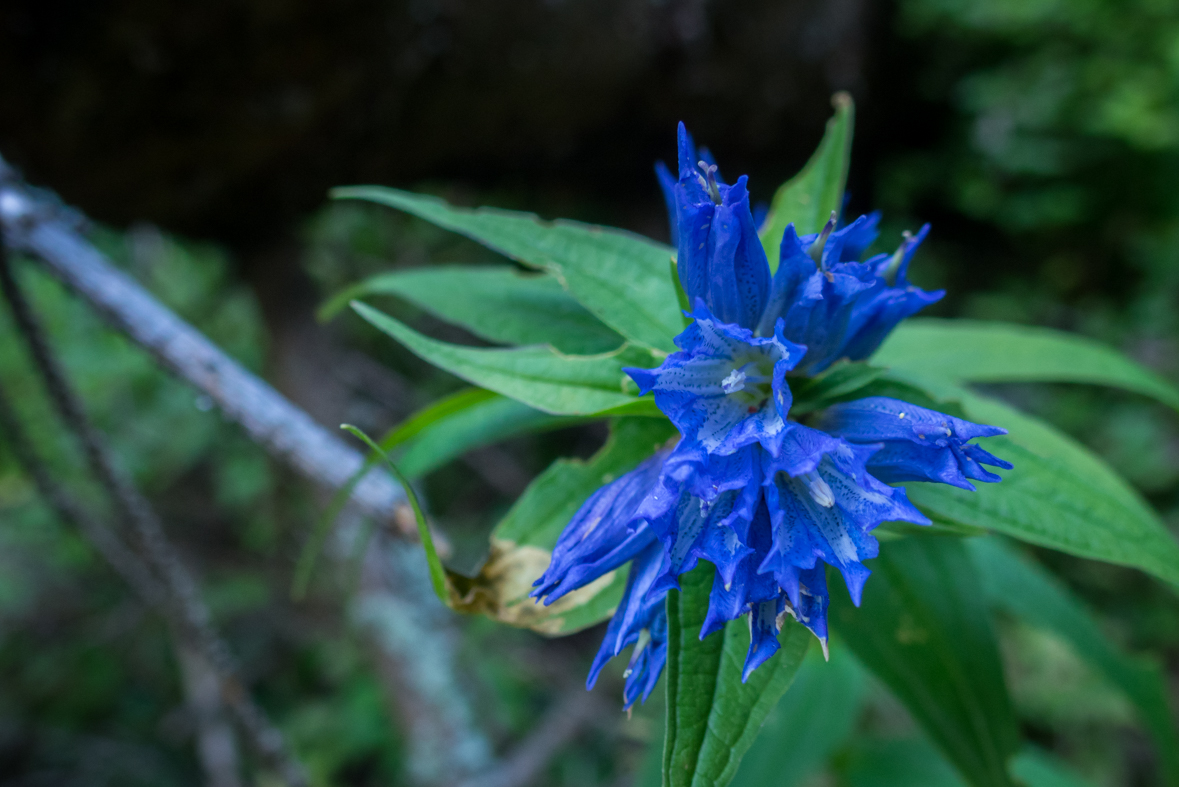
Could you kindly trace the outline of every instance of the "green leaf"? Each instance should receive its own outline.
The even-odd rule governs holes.
[[[978,483],[976,493],[938,484],[907,484],[910,500],[935,517],[997,531],[1028,542],[1088,558],[1135,567],[1171,583],[1179,583],[1179,544],[1141,497],[1096,456],[1050,426],[994,400],[950,384],[912,376],[935,400],[960,403],[964,416],[974,421],[1008,428],[1010,435],[982,440],[984,448],[1016,465],[1014,470],[1001,472],[1005,480],[996,484]]]
[[[624,231],[568,221],[546,222],[531,214],[485,208],[473,210],[452,207],[440,199],[382,187],[364,186],[333,189],[333,198],[366,200],[397,208],[468,237],[523,264],[552,274],[575,299],[601,320],[634,344],[668,352],[676,350],[671,339],[684,328],[674,292],[667,277],[667,263],[673,251],[669,247]]]
[[[669,258],[669,272],[671,282],[676,294],[677,300],[681,313],[681,318],[685,327],[690,324],[691,320],[684,312],[691,313],[692,307],[678,275],[678,267],[676,257]]]
[[[866,395],[863,391],[872,383],[888,372],[886,368],[870,366],[868,363],[840,361],[815,377],[789,377],[788,382],[794,400],[790,410],[791,416],[797,416],[823,408],[842,400],[852,398],[861,398]]]
[[[664,753],[664,787],[724,787],[736,773],[742,757],[755,738],[764,719],[791,684],[813,636],[806,629],[788,618],[780,635],[781,650],[751,674],[747,683],[741,683],[742,669],[750,641],[748,618],[731,621],[723,630],[700,640],[698,636],[708,608],[708,598],[715,572],[711,564],[702,561],[696,569],[680,577],[680,591],[671,590],[667,597],[669,640],[666,671],[667,703],[667,723]]]
[[[300,552],[292,585],[292,599],[299,600],[304,597],[319,555],[336,521],[350,499],[355,488],[371,469],[382,461],[379,455],[371,453],[365,462],[333,496],[323,513],[316,522],[307,541]],[[418,411],[387,433],[379,442],[380,447],[387,452],[422,433],[436,423],[462,413],[471,408],[477,408],[492,399],[502,399],[496,393],[477,388],[468,388],[439,400]]]
[[[788,224],[793,223],[799,236],[819,232],[827,222],[832,212],[841,213],[849,165],[854,125],[854,104],[849,94],[841,92],[832,97],[835,115],[828,121],[824,136],[814,154],[799,173],[780,187],[773,197],[770,209],[759,233],[772,271],[777,268],[781,240]]]
[[[1053,632],[1073,645],[1078,656],[1086,660],[1113,685],[1121,689],[1137,708],[1141,718],[1154,740],[1167,785],[1179,785],[1179,734],[1172,711],[1167,702],[1168,688],[1159,664],[1152,660],[1128,656],[1113,646],[1080,600],[1050,573],[997,538],[970,539],[967,549],[978,568],[985,594],[990,604],[1017,616],[1031,624]]]
[[[964,787],[964,783],[954,768],[926,738],[874,738],[858,737],[852,743],[850,750],[840,757],[838,768],[842,777],[838,783],[841,787]]]
[[[1179,390],[1153,372],[1132,361],[1113,349],[1087,338],[1050,329],[1001,323],[958,320],[917,319],[907,321],[898,326],[872,358],[872,363],[960,382],[1010,382],[1025,381],[1085,383],[1111,386],[1151,397],[1171,407],[1179,409]]]
[[[626,391],[635,387],[621,370],[623,366],[653,366],[657,364],[648,352],[625,346],[617,352],[593,356],[564,356],[548,346],[507,349],[466,347],[434,340],[410,329],[401,322],[357,301],[353,307],[363,318],[404,345],[421,358],[476,385],[496,392],[542,411],[557,415],[588,415],[640,401]]]
[[[962,783],[950,764],[924,739],[902,739],[857,741],[846,758],[843,770],[844,781],[840,782],[848,787],[962,787]],[[1084,780],[1072,772],[1057,759],[1028,746],[1011,760],[1011,773],[1025,787],[1093,787],[1092,783]]]
[[[363,441],[371,450],[383,459],[390,470],[401,484],[413,511],[418,531],[424,550],[433,589],[440,600],[449,604],[451,594],[446,571],[437,553],[428,524],[412,486],[384,451],[360,429],[351,425],[345,424],[340,427]]]
[[[887,684],[973,787],[1010,786],[1006,763],[1017,747],[1018,730],[1004,680],[998,647],[974,568],[959,538],[931,535],[886,543],[864,592],[862,608],[855,609],[840,582],[832,582],[831,622],[861,662]]]
[[[1027,747],[1011,761],[1011,774],[1027,787],[1094,787],[1093,783],[1076,774],[1057,758],[1032,747]]]
[[[528,598],[533,583],[548,567],[556,540],[573,515],[595,490],[630,470],[661,447],[676,433],[670,422],[646,418],[619,418],[613,422],[610,436],[603,448],[587,461],[559,459],[535,479],[492,533],[489,559],[475,579],[455,580],[463,599],[455,608],[481,613],[511,625],[527,627],[547,635],[565,635],[598,623],[612,615],[625,587],[627,571],[620,569],[546,607]]]
[[[612,424],[610,436],[602,448],[588,460],[558,459],[528,487],[493,531],[493,538],[499,542],[522,546],[526,545],[551,551],[563,529],[582,504],[594,491],[629,471],[666,444],[678,433],[670,422],[644,418],[619,418]]]
[[[547,430],[582,422],[585,418],[574,416],[553,416],[511,399],[487,391],[489,396],[430,424],[405,443],[404,451],[398,459],[398,466],[409,479],[417,479],[473,449],[491,444],[517,435]]]
[[[326,319],[354,300],[370,295],[391,295],[403,298],[442,319],[466,328],[476,335],[495,343],[515,345],[550,344],[563,353],[592,354],[614,350],[624,343],[623,337],[600,321],[570,296],[551,275],[523,273],[511,266],[432,266],[377,275],[340,293],[320,310],[321,319]]]
[[[790,689],[789,698],[776,706],[767,717],[752,747],[745,756],[733,781],[733,787],[796,787],[822,767],[831,755],[853,732],[865,697],[866,677],[863,669],[848,652],[837,644],[832,650],[830,662],[825,662],[819,649],[810,649]]]

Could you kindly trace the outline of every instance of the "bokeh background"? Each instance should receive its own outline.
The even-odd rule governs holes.
[[[192,4],[118,0],[9,0],[0,7],[0,152],[32,182],[52,189],[95,221],[94,241],[171,307],[327,425],[349,421],[377,434],[460,383],[406,354],[347,314],[321,325],[313,313],[324,298],[374,271],[436,263],[495,261],[477,246],[376,206],[327,203],[330,186],[370,182],[434,192],[466,205],[487,204],[615,225],[665,240],[666,220],[651,164],[674,156],[674,124],[683,119],[730,176],[749,172],[754,200],[767,200],[818,144],[835,90],[848,90],[858,102],[849,211],[884,210],[882,247],[927,220],[934,226],[912,274],[922,286],[950,291],[931,313],[1047,325],[1101,338],[1170,378],[1179,380],[1179,5],[1163,0],[366,0],[213,0]],[[326,499],[249,440],[31,264],[20,270],[87,405],[194,569],[255,693],[321,786],[412,784],[406,751],[412,717],[347,616],[355,584],[343,572],[318,571],[306,599],[291,600],[293,568]],[[193,744],[196,724],[164,625],[140,605],[78,534],[51,514],[4,445],[0,445],[0,785],[210,784]],[[1103,786],[1156,784],[1154,756],[1125,701],[1054,637],[1001,620],[1007,673],[1026,735]],[[850,735],[834,750],[796,770],[755,753],[742,783],[877,786],[958,783],[895,701],[853,664],[833,659],[835,700],[815,702],[816,723],[846,723]],[[510,751],[583,675],[601,634],[597,629],[556,642],[473,618],[444,621],[458,632],[461,684],[494,751]],[[1145,399],[1065,386],[1004,386],[993,391],[1051,421],[1103,455],[1179,528],[1179,422]],[[471,452],[421,480],[433,517],[454,545],[453,566],[473,569],[485,555],[486,534],[532,477],[557,456],[588,456],[605,433],[581,427],[535,435]],[[1135,572],[1045,553],[1041,555],[1097,611],[1116,642],[1161,656],[1179,696],[1179,606],[1170,592]],[[648,785],[651,743],[660,737],[658,699],[628,718],[615,712],[620,668],[595,690],[608,699],[551,758],[534,784]],[[54,419],[6,313],[0,321],[0,374],[61,478],[80,478],[80,452]],[[401,303],[386,307],[434,336],[476,341]],[[244,783],[267,783],[243,749]],[[74,490],[100,508],[100,494],[81,481]],[[799,735],[769,724],[763,737]]]

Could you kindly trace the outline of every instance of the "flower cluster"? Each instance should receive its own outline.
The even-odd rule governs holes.
[[[787,613],[810,629],[827,649],[827,565],[839,570],[857,606],[869,571],[863,564],[879,552],[871,531],[883,521],[930,523],[890,481],[935,481],[973,490],[970,480],[1001,480],[981,466],[1012,467],[968,441],[1004,432],[894,399],[875,396],[830,406],[809,426],[789,418],[792,398],[787,375],[814,375],[841,359],[860,360],[869,356],[900,321],[943,296],[908,284],[906,268],[929,228],[905,238],[896,252],[858,261],[877,236],[878,215],[863,216],[838,229],[834,217],[818,234],[799,236],[791,224],[781,240],[777,269],[771,272],[751,209],[745,176],[725,185],[707,152],[698,151],[681,123],[678,180],[663,168],[660,173],[672,218],[679,280],[693,307],[691,324],[674,340],[678,349],[657,368],[625,370],[678,429],[681,439],[595,493],[575,515],[557,542],[550,565],[532,593],[547,604],[631,561],[627,587],[589,675],[591,687],[605,663],[633,644],[624,697],[627,705],[650,694],[667,659],[666,593],[703,558],[717,568],[701,639],[747,613],[752,637],[743,678],[779,649],[777,637]]]

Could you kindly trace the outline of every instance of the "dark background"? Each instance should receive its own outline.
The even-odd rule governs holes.
[[[333,185],[375,183],[433,191],[465,204],[490,204],[622,226],[663,239],[667,226],[651,163],[674,156],[674,124],[683,119],[731,177],[749,172],[754,200],[764,200],[804,162],[820,138],[834,91],[848,89],[858,102],[849,210],[885,210],[883,243],[928,220],[934,229],[913,270],[918,284],[950,290],[934,313],[1050,325],[1104,339],[1173,379],[1179,372],[1179,114],[1179,11],[1165,3],[1095,0],[1085,4],[954,2],[950,0],[653,0],[233,2],[10,0],[0,7],[0,154],[98,223],[96,241],[175,309],[329,425],[349,420],[379,431],[456,384],[344,318],[323,327],[311,315],[323,297],[364,275],[393,266],[488,258],[473,246],[380,209],[325,203]],[[29,270],[37,298],[94,412],[207,584],[217,614],[267,706],[327,784],[391,783],[402,778],[395,706],[338,620],[343,589],[326,583],[310,603],[288,601],[291,568],[322,501],[214,416],[195,413],[192,398],[48,281]],[[127,611],[125,592],[69,529],[52,522],[9,457],[3,455],[0,618],[0,784],[199,781],[162,630]],[[1124,710],[1059,652],[1021,631],[1005,632],[1009,672],[1029,737],[1085,764],[1096,784],[1151,784],[1152,756]],[[1179,434],[1174,417],[1141,400],[1063,386],[997,390],[1101,452],[1175,524],[1179,505]],[[426,479],[435,514],[465,560],[476,561],[498,513],[553,456],[593,451],[599,432],[566,430],[475,452]],[[1134,648],[1152,648],[1179,672],[1179,616],[1172,598],[1134,572],[1044,555],[1090,603],[1105,613],[1111,635]],[[521,735],[555,689],[504,655],[476,672],[497,745]],[[644,743],[604,733],[580,742],[553,767],[552,784],[623,783]],[[6,322],[0,364],[61,469],[77,464],[47,415]],[[550,646],[471,623],[466,648],[482,654]],[[597,643],[592,632],[551,652],[578,671]],[[865,730],[896,723],[897,709],[881,698]],[[447,339],[463,336],[409,311],[404,315]]]

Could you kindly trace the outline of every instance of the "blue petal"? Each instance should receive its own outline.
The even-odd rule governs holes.
[[[788,303],[792,303],[799,295],[801,286],[817,272],[815,264],[806,253],[806,248],[801,242],[792,223],[787,226],[780,244],[779,264],[772,281],[767,303],[757,330],[758,335],[769,335],[784,312]]]
[[[928,225],[901,247],[899,261],[891,255],[880,255],[865,263],[855,262],[875,237],[879,215],[872,213],[829,235],[817,266],[809,253],[819,235],[799,237],[791,225],[784,234],[780,249],[780,262],[771,284],[766,306],[756,332],[766,336],[777,319],[784,319],[783,338],[807,347],[807,354],[797,366],[797,372],[818,373],[840,358],[861,359],[871,355],[898,322],[943,297],[941,292],[928,293],[908,284],[905,275],[910,260],[928,231]],[[895,276],[895,285],[885,280]]]
[[[678,129],[679,179],[672,187],[667,170],[657,168],[666,198],[670,194],[675,204],[668,209],[676,224],[672,233],[677,249],[677,266],[681,284],[691,302],[700,297],[721,321],[749,328],[755,327],[764,310],[770,284],[768,263],[757,232],[744,176],[731,186],[721,183],[714,172],[715,185],[705,183],[706,176],[699,166],[700,161],[710,164],[711,158],[706,151],[698,150],[682,122]]]
[[[755,551],[744,543],[737,529],[730,525],[718,524],[707,529],[695,549],[697,556],[711,562],[716,568],[716,579],[723,586],[732,587],[739,569],[745,564],[746,570],[750,570],[749,565],[753,562],[746,559],[756,555]],[[734,498],[737,493],[729,493]]]
[[[805,352],[803,348],[786,341],[780,333],[770,338],[755,337],[748,329],[720,322],[703,307],[698,307],[693,323],[675,339],[681,350],[668,356],[660,367],[650,370],[627,368],[623,370],[636,381],[643,395],[653,390],[656,404],[670,419],[689,443],[699,442],[708,453],[729,454],[758,441],[776,454],[778,437],[785,427],[784,413],[788,411],[791,399],[785,375]]]
[[[708,295],[711,233],[716,206],[709,197],[694,180],[687,184],[683,179],[675,186],[676,202],[677,271],[681,285],[691,302]],[[701,192],[698,197],[692,192]]]
[[[848,324],[846,338],[840,354],[854,360],[870,357],[899,322],[943,298],[944,291],[927,292],[908,284],[906,276],[909,264],[921,243],[928,234],[930,228],[927,223],[914,237],[905,241],[901,251],[901,259],[894,273],[895,281],[890,285],[883,277],[893,262],[891,256],[882,255],[876,263],[868,263],[878,277],[876,287],[861,297]]]
[[[750,624],[751,642],[743,669],[742,682],[746,682],[753,670],[760,666],[779,650],[780,646],[777,638],[780,628],[778,621],[779,615],[785,610],[785,601],[779,597],[774,599],[757,604],[750,612]]]
[[[842,444],[840,439],[820,430],[804,426],[795,422],[789,422],[781,441],[779,455],[764,464],[767,478],[779,471],[795,476],[815,470],[824,455],[839,450]]]
[[[639,554],[632,565],[623,597],[617,610],[608,625],[606,635],[591,667],[587,680],[587,688],[592,688],[606,663],[628,646],[638,642],[644,629],[650,632],[654,640],[653,628],[659,624],[659,618],[663,614],[665,593],[650,593],[652,584],[661,571],[665,558],[662,545],[655,541]],[[666,642],[666,619],[662,623],[664,630],[663,638]]]
[[[878,544],[869,532],[883,521],[906,521],[918,524],[929,524],[929,520],[910,504],[903,490],[884,485],[866,471],[865,461],[875,449],[840,442],[839,448],[823,455],[814,470],[794,476],[779,471],[767,480],[766,495],[774,527],[774,546],[759,570],[773,572],[796,607],[802,600],[793,586],[800,569],[813,569],[816,558],[840,569],[853,599],[858,604],[863,585],[869,573],[862,561],[877,556]]]
[[[648,494],[660,473],[666,452],[662,452],[647,459],[633,470],[599,489],[584,503],[563,531],[554,548],[550,565],[540,579],[535,582],[532,597],[545,599],[545,604],[550,604],[569,592],[589,583],[624,564],[655,540],[655,535],[642,521],[631,527],[636,509]]]
[[[655,171],[665,202],[669,220],[670,244],[674,247],[678,246],[678,234],[677,203],[675,190],[676,180],[664,162],[658,161],[655,165]]]
[[[834,233],[831,240],[836,241],[840,252],[835,262],[847,262],[859,260],[867,248],[875,241],[879,234],[878,227],[881,217],[881,212],[877,211],[870,214],[858,217],[855,221]]]
[[[678,181],[682,186],[689,187],[694,186],[696,190],[689,190],[688,195],[696,202],[711,201],[707,193],[695,176],[699,173],[698,162],[704,158],[699,152],[691,135],[687,130],[685,124],[681,121],[677,128],[677,149]]]
[[[649,641],[641,649],[637,646],[625,673],[624,700],[624,709],[629,709],[638,698],[645,703],[654,689],[666,663],[668,644],[668,631],[665,607],[660,603],[659,610],[648,625]]]
[[[991,482],[1000,480],[999,476],[982,469],[981,463],[1009,469],[1012,465],[967,442],[973,439],[1004,434],[1006,430],[997,427],[981,425],[888,397],[869,397],[829,407],[819,419],[821,428],[855,443],[882,445],[868,460],[867,469],[881,481],[931,481],[944,483],[970,490],[975,489],[968,479]]]
[[[872,214],[860,216],[851,223],[832,233],[823,250],[822,259],[825,267],[829,267],[840,262],[857,262],[864,251],[878,237],[879,211]]]
[[[788,609],[798,622],[804,625],[818,638],[826,654],[828,637],[827,616],[829,605],[829,596],[827,587],[825,566],[820,563],[812,569],[800,572],[800,581],[802,588],[800,602]]]
[[[662,593],[669,589],[679,587],[678,579],[681,574],[691,571],[698,563],[699,558],[706,555],[704,542],[711,529],[722,527],[721,522],[729,518],[735,494],[723,495],[711,503],[691,495],[685,489],[675,507],[659,519],[651,521],[650,526],[665,546],[665,558],[662,572],[652,585],[652,593]]]
[[[724,190],[722,204],[715,208],[707,249],[707,288],[701,297],[719,320],[752,329],[757,325],[765,306],[770,284],[768,263],[753,220],[746,183],[746,176],[741,176],[734,185]]]
[[[770,574],[758,572],[758,566],[772,545],[770,520],[768,511],[762,503],[748,530],[748,538],[743,543],[747,551],[730,575],[726,576],[718,569],[710,596],[709,609],[701,630],[701,638],[723,627],[725,623],[749,612],[751,605],[780,598],[781,592],[774,577]]]
[[[658,524],[664,521],[672,506],[679,504],[682,495],[687,494],[705,502],[718,501],[725,512],[716,521],[722,528],[732,528],[742,543],[748,543],[748,528],[761,498],[762,461],[765,454],[755,446],[749,446],[729,455],[710,455],[701,446],[682,441],[664,462],[663,468],[651,491],[636,510],[635,516]]]

